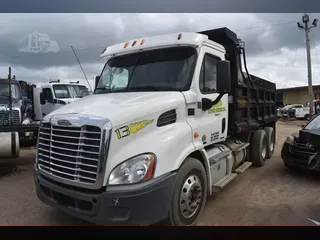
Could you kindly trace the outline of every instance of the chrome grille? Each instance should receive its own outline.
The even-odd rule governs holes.
[[[4,123],[4,125],[9,125],[9,111],[0,111],[0,122]],[[18,110],[13,110],[12,113],[13,111],[12,117],[13,115],[13,124],[17,125],[20,124],[20,115]]]
[[[99,164],[100,148],[102,136],[101,128],[95,126],[85,125],[81,127],[70,126],[66,127],[52,125],[49,123],[43,123],[39,130],[38,151],[37,164],[39,169],[51,175],[67,180],[79,183],[88,184],[94,184],[97,179]]]
[[[308,160],[310,156],[315,154],[317,152],[312,145],[308,145],[308,144],[295,141],[295,144],[289,148],[291,153],[295,155],[301,159],[302,160]]]

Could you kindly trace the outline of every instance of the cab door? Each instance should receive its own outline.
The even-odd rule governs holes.
[[[194,84],[194,90],[197,94],[197,107],[195,111],[195,118],[192,122],[192,126],[193,131],[198,133],[199,137],[194,138],[194,143],[197,148],[199,148],[219,142],[223,141],[227,138],[228,115],[228,94],[225,94],[218,103],[208,110],[202,110],[202,99],[206,98],[213,101],[220,95],[217,91],[217,64],[220,60],[224,60],[224,53],[217,50],[209,46],[201,46],[197,65],[200,66],[196,68]]]
[[[45,103],[41,105],[41,111],[43,116],[47,115],[48,114],[53,111],[54,105],[53,100],[53,96],[52,89],[50,88],[43,88],[42,91],[43,95],[43,99],[45,102]]]

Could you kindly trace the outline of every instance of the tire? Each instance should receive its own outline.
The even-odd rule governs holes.
[[[265,127],[264,129],[266,133],[267,141],[267,145],[266,158],[268,159],[272,158],[273,152],[274,154],[275,146],[275,133],[273,128],[271,127]]]
[[[256,130],[253,134],[253,136],[251,142],[252,146],[251,144],[252,165],[257,167],[261,167],[265,164],[267,149],[267,136],[265,131],[263,130]]]
[[[306,114],[304,118],[306,119],[304,120],[310,121],[310,115],[308,114]]]
[[[187,158],[180,168],[177,175],[171,200],[169,208],[168,220],[171,225],[195,225],[197,221],[205,206],[207,195],[207,181],[206,172],[203,166],[200,161],[194,158]],[[199,195],[195,193],[194,198],[199,200],[197,205],[195,200],[193,207],[187,207],[187,202],[192,201],[192,200],[185,198],[191,193],[192,189],[196,189],[200,190]]]

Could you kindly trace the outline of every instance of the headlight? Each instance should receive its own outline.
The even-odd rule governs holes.
[[[132,184],[149,180],[153,176],[155,165],[156,157],[152,154],[143,154],[132,158],[128,160],[114,168],[109,177],[108,182],[109,185]]]
[[[287,135],[286,143],[288,143],[290,145],[294,145],[294,137],[290,135],[288,137]]]
[[[26,118],[22,123],[23,125],[27,125],[31,123],[31,122],[29,118]]]

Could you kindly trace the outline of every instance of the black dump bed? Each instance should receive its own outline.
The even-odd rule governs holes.
[[[229,107],[229,134],[231,135],[248,131],[261,126],[270,126],[274,127],[277,120],[276,111],[276,84],[256,76],[250,74],[252,85],[251,84],[248,76],[241,66],[242,66],[241,61],[243,57],[241,46],[237,37],[236,33],[227,28],[221,28],[200,32],[199,33],[206,35],[213,41],[223,45],[226,50],[226,54],[225,58],[231,62],[231,85],[232,89],[230,94],[232,97],[232,101]],[[250,71],[250,66],[247,66],[248,70]]]

